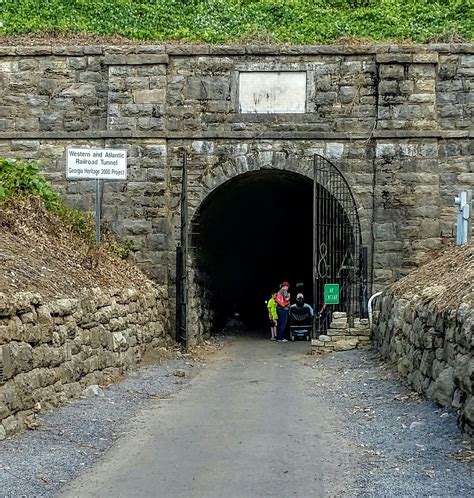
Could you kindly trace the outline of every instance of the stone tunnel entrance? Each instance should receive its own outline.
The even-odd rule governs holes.
[[[313,181],[307,177],[290,171],[264,169],[240,175],[222,185],[206,198],[198,212],[199,234],[194,237],[192,244],[195,248],[193,252],[195,283],[202,306],[211,310],[213,328],[219,330],[236,311],[247,328],[256,330],[267,326],[267,314],[265,301],[284,279],[290,281],[295,294],[295,283],[303,283],[306,302],[313,303],[312,289]]]
[[[294,160],[290,169],[265,167],[237,174],[232,178],[216,186],[201,202],[193,218],[188,265],[187,289],[189,340],[197,341],[205,334],[220,330],[237,313],[247,329],[268,331],[266,301],[283,280],[289,280],[293,301],[299,291],[304,293],[305,300],[321,312],[312,334],[315,338],[325,331],[331,322],[333,311],[345,311],[351,324],[354,317],[360,317],[367,294],[367,274],[361,249],[361,232],[357,206],[349,185],[340,170],[322,156],[314,155],[314,162],[295,167]],[[337,284],[339,301],[328,306],[324,304],[325,284]]]

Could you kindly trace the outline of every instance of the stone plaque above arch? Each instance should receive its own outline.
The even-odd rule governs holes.
[[[239,73],[238,102],[239,113],[306,113],[307,86],[307,75],[306,71],[245,71]]]

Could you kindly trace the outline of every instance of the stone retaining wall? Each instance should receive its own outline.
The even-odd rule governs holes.
[[[474,401],[473,392],[474,366],[473,347],[474,311],[472,303],[464,302],[455,310],[438,311],[419,297],[400,298],[390,295],[385,295],[377,301],[374,323],[373,341],[383,357],[395,364],[401,377],[418,392],[446,407],[451,407],[457,411],[461,428],[470,435],[474,435]]]
[[[318,339],[312,339],[312,352],[328,353],[356,349],[362,349],[371,347],[370,336],[370,332],[367,319],[355,319],[353,327],[350,327],[347,318],[346,312],[334,312],[332,316],[332,320],[329,328],[325,334],[318,335]]]
[[[48,303],[40,295],[31,293],[19,293],[12,297],[0,294],[0,439],[30,425],[36,413],[56,407],[71,398],[79,397],[87,386],[110,382],[128,368],[138,363],[147,348],[163,346],[171,340],[164,332],[169,316],[165,290],[150,285],[144,292],[131,289],[109,292],[98,289],[84,290],[77,299],[59,299]]]

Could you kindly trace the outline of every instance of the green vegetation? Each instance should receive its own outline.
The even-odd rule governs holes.
[[[32,162],[8,159],[0,159],[0,202],[18,195],[22,195],[31,194],[40,197],[43,201],[47,209],[51,211],[56,211],[61,203],[59,194],[52,189],[44,177],[40,174],[40,165],[36,162]]]
[[[28,196],[36,196],[42,200],[46,209],[60,218],[64,224],[75,232],[84,240],[91,245],[95,244],[95,223],[92,215],[65,205],[60,196],[50,185],[41,172],[41,166],[39,162],[7,159],[0,159],[0,203],[13,199]],[[120,258],[125,259],[130,255],[133,249],[130,240],[119,244],[113,238],[107,229],[105,234],[105,245]]]
[[[94,241],[94,226],[92,216],[81,211],[67,207],[63,202],[59,195],[49,184],[40,171],[41,167],[38,162],[6,159],[0,159],[0,203],[7,200],[15,197],[32,195],[41,198],[47,210],[57,215],[67,226],[71,228],[85,240],[89,242]]]
[[[474,39],[474,21],[472,0],[0,0],[0,35],[14,35],[38,32],[91,33],[103,35],[119,35],[136,40],[168,40],[197,41],[214,43],[257,39],[300,44],[315,43],[328,43],[344,37],[370,39],[375,41],[398,40],[409,40],[414,42],[449,41],[464,39]]]

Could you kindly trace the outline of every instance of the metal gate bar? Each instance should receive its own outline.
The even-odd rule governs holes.
[[[327,331],[332,320],[332,311],[343,311],[347,313],[349,324],[353,325],[354,317],[363,315],[365,298],[367,293],[367,252],[361,249],[361,237],[360,222],[356,204],[348,183],[341,171],[333,164],[322,156],[314,154],[313,212],[313,291],[315,311],[318,315],[313,328],[313,339]],[[325,284],[339,284],[340,292],[340,303],[336,305],[324,305],[324,288]]]
[[[176,250],[176,340],[185,346],[187,345],[188,325],[188,256],[188,191],[187,168],[187,154],[183,151],[182,174],[180,204],[180,240]]]

